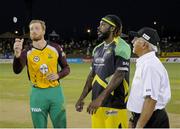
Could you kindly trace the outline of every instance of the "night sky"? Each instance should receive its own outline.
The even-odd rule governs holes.
[[[174,35],[180,36],[180,0],[171,0],[167,1],[163,0],[108,0],[73,0],[1,0],[0,14],[1,18],[0,23],[0,34],[8,31],[13,32],[16,28],[21,34],[23,29],[28,33],[28,24],[31,19],[41,19],[45,21],[47,26],[47,33],[51,33],[54,29],[63,38],[67,37],[80,36],[89,28],[92,30],[92,34],[96,34],[96,29],[99,24],[100,19],[104,16],[108,14],[115,14],[119,16],[122,20],[123,24],[123,32],[126,33],[130,30],[137,30],[144,26],[153,27],[157,29],[161,36]],[[15,15],[18,20],[16,24],[12,22]],[[153,23],[155,20],[157,23],[155,26]]]

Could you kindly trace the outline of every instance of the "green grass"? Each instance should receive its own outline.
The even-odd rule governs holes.
[[[180,91],[180,69],[179,71],[180,67],[180,64],[164,64],[168,72],[170,80],[171,90],[171,100],[168,105],[167,108],[168,112],[179,114],[180,114],[180,109],[179,111],[180,105],[180,93],[179,95]]]
[[[6,122],[2,121],[0,121],[0,125],[2,125],[6,128],[8,128],[10,124],[11,127],[21,128],[24,127],[28,128],[32,128],[31,124],[30,126],[28,122],[19,123],[11,121],[7,122],[9,121]]]
[[[7,102],[6,101],[6,100],[10,100],[9,104],[13,105],[12,104],[11,101],[24,103],[28,104],[29,95],[31,87],[30,86],[27,75],[26,70],[25,68],[22,73],[18,75],[15,75],[12,70],[12,64],[0,64],[0,123],[0,127],[31,127],[31,123],[26,121],[25,122],[21,121],[21,123],[17,123],[13,121],[2,121],[3,116],[1,114],[6,114],[2,111],[5,111],[1,107],[6,105],[1,105]],[[71,74],[61,81],[66,99],[66,104],[69,105],[74,105],[80,94],[82,90],[85,83],[86,78],[90,70],[90,64],[70,64],[71,72]],[[172,96],[171,100],[167,107],[167,111],[170,113],[180,114],[180,109],[179,111],[180,105],[180,74],[179,67],[180,69],[180,64],[164,64],[169,74],[170,82],[171,86]],[[131,82],[134,74],[135,68],[135,64],[131,64],[131,68],[130,81]],[[88,103],[90,100],[90,96],[89,94],[87,101]],[[20,105],[16,105],[16,104],[13,106],[22,106]],[[72,108],[72,110],[76,110],[74,109]],[[72,127],[71,124],[70,127]],[[81,123],[76,123],[79,124]]]

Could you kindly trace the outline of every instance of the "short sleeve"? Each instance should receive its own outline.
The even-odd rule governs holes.
[[[152,99],[157,100],[158,98],[159,91],[160,85],[160,76],[157,70],[155,70],[157,69],[151,66],[148,66],[144,68],[142,73],[142,77],[143,93],[143,97],[150,96],[151,96]]]
[[[119,56],[115,56],[115,68],[116,70],[127,71],[128,73],[129,69],[129,60],[128,60],[124,58]]]

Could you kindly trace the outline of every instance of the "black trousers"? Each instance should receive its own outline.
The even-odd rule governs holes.
[[[170,128],[169,121],[169,119],[166,111],[165,110],[165,109],[160,110],[158,109],[155,111],[154,111],[151,117],[147,123],[144,128]],[[140,114],[136,113],[132,113],[133,117],[133,121],[132,121],[134,126],[136,127],[137,122],[140,116]]]

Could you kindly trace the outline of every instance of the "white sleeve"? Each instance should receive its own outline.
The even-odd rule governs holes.
[[[160,84],[160,76],[157,70],[155,70],[157,69],[151,66],[146,66],[148,67],[145,67],[142,73],[142,77],[143,93],[143,97],[150,96],[153,100],[157,100],[158,99]]]

